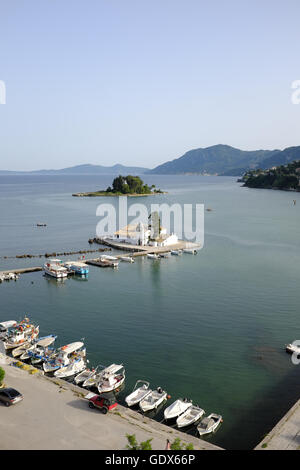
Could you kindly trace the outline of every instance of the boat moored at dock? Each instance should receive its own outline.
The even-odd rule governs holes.
[[[76,274],[83,275],[87,275],[89,272],[89,268],[87,264],[81,261],[69,261],[64,263],[64,267],[65,267],[69,270],[70,270]]]
[[[125,401],[129,407],[137,405],[143,399],[149,394],[152,392],[149,388],[149,382],[141,380],[138,380],[135,385],[133,390],[132,393],[125,398]]]
[[[157,408],[161,404],[168,398],[167,392],[161,389],[163,388],[159,387],[155,390],[151,390],[149,394],[144,398],[140,401],[139,405],[140,409],[144,412],[150,411]]]
[[[192,406],[192,401],[185,398],[183,399],[179,399],[172,403],[169,407],[164,410],[164,418],[167,420],[175,419],[176,418],[186,411],[186,410]]]
[[[195,423],[200,420],[205,413],[205,411],[198,406],[194,405],[192,405],[183,413],[177,418],[176,423],[177,427],[180,428],[189,426]]]
[[[101,372],[101,376],[99,382],[97,383],[98,393],[110,392],[119,389],[125,380],[125,370],[123,364],[117,365],[119,364],[112,364],[107,367]]]
[[[62,261],[58,259],[52,259],[50,260],[44,264],[44,270],[46,274],[57,279],[60,279],[65,278],[68,276],[68,272],[67,268],[62,265]]]
[[[202,420],[197,427],[200,436],[207,434],[209,434],[215,432],[218,426],[220,425],[223,420],[222,421],[222,416],[214,413],[211,413],[210,415]]]
[[[74,342],[60,348],[49,357],[43,364],[43,368],[45,372],[53,372],[57,370],[70,364],[70,363],[75,357],[80,356],[85,357],[86,353],[83,342]]]

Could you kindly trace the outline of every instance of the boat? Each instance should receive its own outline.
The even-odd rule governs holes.
[[[171,256],[171,252],[165,252],[167,253],[162,253],[158,256],[161,258],[169,258]]]
[[[91,378],[95,375],[95,369],[93,369],[85,368],[83,371],[76,375],[76,376],[74,379],[75,384],[78,385],[82,383],[82,384],[87,380]]]
[[[24,351],[20,358],[21,360],[25,360],[30,359],[34,362],[37,363],[41,361],[43,356],[45,356],[45,352],[46,348],[52,344],[53,344],[57,337],[58,336],[52,335],[48,335],[37,340]],[[34,361],[34,359],[38,359],[38,361]]]
[[[45,223],[37,223],[36,226],[39,227],[44,227],[48,225]]]
[[[60,348],[49,357],[43,364],[43,368],[45,372],[52,372],[57,370],[70,364],[70,363],[75,357],[80,356],[84,357],[86,352],[83,348],[84,344],[83,342],[74,342]]]
[[[54,376],[58,378],[64,378],[71,377],[81,372],[86,368],[86,364],[83,358],[82,357],[78,357],[73,360],[72,360],[70,364],[57,370],[54,372]]]
[[[138,380],[135,385],[131,394],[126,397],[125,400],[128,406],[132,406],[136,405],[149,394],[152,392],[149,388],[149,382],[141,380]]]
[[[178,256],[182,254],[182,250],[172,250],[171,252],[171,256],[172,255]]]
[[[84,275],[88,274],[89,272],[89,268],[87,264],[81,261],[67,261],[69,262],[65,262],[64,265],[65,267],[73,272],[75,272],[75,274]]]
[[[159,259],[159,256],[158,255],[153,253],[152,255],[152,253],[148,253],[147,256],[148,258],[153,259]]]
[[[0,323],[0,340],[5,340],[9,335],[9,329],[14,327],[17,326],[17,322],[14,320],[8,320],[10,321],[5,321]]]
[[[124,383],[125,379],[125,370],[123,364],[117,365],[119,364],[112,364],[105,368],[101,373],[99,382],[97,384],[98,392],[103,393],[108,392],[119,389],[122,384]]]
[[[102,367],[103,370],[103,366],[98,366],[97,366],[91,375],[83,381],[82,386],[82,387],[87,388],[96,387],[101,378],[102,371],[100,372],[99,373],[99,368]]]
[[[120,260],[124,262],[134,263],[134,259],[131,257],[126,256],[122,256],[121,255]]]
[[[212,413],[207,417],[202,420],[197,427],[200,436],[203,435],[211,433],[216,431],[217,428],[222,421],[222,416],[217,414]]]
[[[164,410],[164,418],[167,420],[174,419],[181,415],[183,413],[189,408],[192,406],[192,401],[185,398],[183,399],[179,399],[172,403],[169,407]]]
[[[22,345],[22,344],[30,342],[34,340],[38,336],[39,332],[39,326],[35,326],[32,324],[22,321],[12,330],[10,335],[4,343],[5,349],[12,349]]]
[[[151,390],[149,394],[142,400],[140,401],[139,406],[141,410],[145,412],[148,411],[155,409],[165,400],[166,400],[168,396],[166,391],[165,391],[161,389],[163,388],[159,387],[155,390]]]
[[[192,405],[183,413],[177,418],[176,423],[177,427],[180,428],[188,426],[193,424],[200,420],[205,413],[205,411],[198,406],[194,405]]]
[[[1,274],[0,277],[0,282],[2,282],[6,279],[5,278],[4,274]]]
[[[13,349],[12,350],[12,356],[14,357],[18,357],[20,356],[32,346],[32,342],[26,342]]]
[[[291,353],[289,354],[293,354],[295,353],[300,355],[300,347],[295,345],[296,344],[291,343],[291,344],[286,345],[286,352]]]
[[[197,250],[192,248],[187,248],[183,249],[183,252],[186,253],[195,255],[197,254]]]
[[[15,273],[11,272],[10,273],[4,274],[4,280],[8,280],[6,281],[12,280],[16,280],[20,277]]]
[[[63,266],[61,260],[57,259],[52,259],[50,260],[44,264],[44,270],[46,274],[57,279],[65,278],[68,276],[68,272],[67,268]]]

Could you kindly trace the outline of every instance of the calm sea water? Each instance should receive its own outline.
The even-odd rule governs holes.
[[[71,278],[62,283],[47,278],[40,272],[22,275],[17,282],[1,283],[0,288],[1,311],[0,320],[19,319],[25,314],[40,325],[41,335],[57,333],[59,345],[85,338],[90,365],[124,363],[127,372],[126,387],[119,397],[121,402],[139,378],[149,380],[153,387],[162,386],[174,398],[189,397],[209,413],[216,412],[223,415],[224,423],[210,441],[229,449],[252,449],[300,396],[299,367],[293,365],[284,350],[285,344],[300,338],[299,317],[300,292],[299,285],[300,259],[300,194],[263,190],[252,190],[240,187],[235,178],[183,176],[150,176],[142,179],[167,191],[167,195],[144,198],[145,203],[157,202],[202,203],[214,210],[205,213],[205,245],[197,256],[185,255],[157,261],[139,259],[132,265],[124,263],[116,270],[91,267],[88,280]],[[97,204],[104,201],[97,198],[72,198],[71,193],[104,188],[111,183],[111,177],[77,176],[0,176],[0,269],[43,264],[44,258],[23,259],[3,258],[25,253],[38,254],[89,249],[88,239],[95,236]],[[46,228],[36,228],[36,222],[47,222]],[[154,419],[162,420],[162,410]],[[116,199],[104,200],[116,204]]]

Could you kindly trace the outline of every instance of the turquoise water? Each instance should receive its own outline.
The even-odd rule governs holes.
[[[162,177],[152,176],[144,180],[168,191],[168,195],[142,199],[148,205],[155,202],[203,203],[214,210],[205,213],[205,245],[197,256],[186,255],[161,260],[137,259],[134,264],[121,263],[117,270],[90,267],[88,280],[71,278],[62,283],[47,278],[40,272],[22,275],[17,282],[1,283],[0,288],[1,309],[0,320],[22,317],[25,312],[40,325],[41,335],[53,333],[58,334],[58,345],[84,337],[91,365],[123,362],[126,368],[126,388],[118,397],[122,401],[139,378],[149,380],[152,386],[163,386],[174,399],[185,396],[191,398],[208,412],[223,414],[224,423],[210,441],[226,448],[239,449],[253,448],[300,396],[299,367],[293,365],[284,350],[285,343],[299,339],[300,194],[242,188],[234,178],[185,176]],[[72,198],[71,193],[106,187],[111,183],[111,177],[84,177],[17,176],[0,178],[0,270],[16,266],[42,265],[44,258],[26,260],[3,257],[26,253],[38,254],[89,249],[88,239],[94,236],[97,222],[96,207],[103,200],[91,198]],[[47,228],[36,228],[36,222],[47,222]],[[162,410],[154,419],[162,419]],[[117,204],[116,199],[110,198],[110,202]]]

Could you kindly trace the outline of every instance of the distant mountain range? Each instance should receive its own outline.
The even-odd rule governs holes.
[[[167,175],[178,174],[205,174],[225,176],[238,176],[243,175],[246,171],[259,168],[266,169],[280,165],[285,165],[295,160],[300,160],[300,146],[287,148],[283,150],[263,150],[245,151],[226,145],[216,145],[206,148],[202,148],[191,150],[186,153],[181,157],[165,163],[151,170],[143,167],[135,167],[125,166],[118,164],[110,167],[98,165],[86,164],[58,170],[43,170],[27,172],[7,171],[0,171],[0,175],[19,174],[60,175],[126,175],[130,174],[134,175],[149,174]]]
[[[142,174],[150,170],[142,167],[134,167],[124,166],[120,164],[117,164],[111,167],[99,165],[84,164],[80,165],[57,170],[47,170],[25,171],[10,171],[0,170],[0,175],[20,174],[43,175],[95,175],[99,174],[104,175],[117,175],[121,174],[125,175],[130,174]]]
[[[284,150],[265,150],[245,151],[225,145],[217,145],[206,148],[201,148],[189,151],[179,158],[158,166],[149,172],[153,174],[180,174],[191,173],[210,174],[226,176],[238,176],[244,174],[247,170],[259,168],[265,169],[276,165],[285,164],[300,158],[300,147],[291,147]]]

